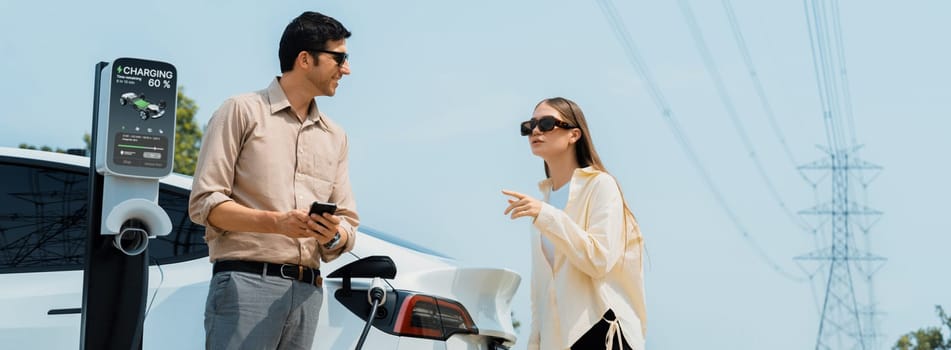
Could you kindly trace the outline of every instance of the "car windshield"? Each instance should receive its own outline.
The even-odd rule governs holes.
[[[448,259],[452,259],[451,257],[409,241],[373,228],[361,224],[357,230],[361,232],[396,245],[422,253]]]

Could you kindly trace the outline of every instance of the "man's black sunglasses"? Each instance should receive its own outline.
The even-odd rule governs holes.
[[[553,130],[556,126],[565,129],[572,129],[576,127],[566,122],[557,119],[553,116],[542,116],[541,118],[525,121],[520,124],[521,134],[523,137],[532,134],[533,129],[537,126],[540,131],[545,132]]]
[[[319,49],[309,50],[307,51],[314,52],[320,52],[330,54],[332,55],[335,62],[339,65],[343,65],[349,58],[349,54],[345,52],[341,52]]]

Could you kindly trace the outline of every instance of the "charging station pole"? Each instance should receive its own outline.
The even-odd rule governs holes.
[[[120,57],[113,62],[101,62],[95,66],[95,83],[90,162],[89,225],[85,258],[80,349],[141,349],[148,287],[148,240],[159,235],[167,235],[172,227],[167,214],[157,205],[159,180],[171,173],[174,157],[175,115],[177,92],[177,71],[168,63]]]

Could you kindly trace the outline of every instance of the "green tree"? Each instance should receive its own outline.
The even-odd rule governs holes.
[[[946,326],[951,333],[951,320],[940,305],[936,305],[936,311],[941,322],[941,326],[922,328],[916,331],[910,332],[901,336],[893,347],[892,350],[951,350],[951,339],[945,340],[941,329]]]
[[[195,101],[188,97],[183,92],[183,88],[179,87],[177,97],[175,142],[174,171],[182,174],[193,175],[200,147],[200,143],[202,138],[202,132],[194,118],[199,108]]]
[[[87,155],[91,152],[92,148],[91,144],[92,140],[91,141],[91,136],[88,132],[83,135],[83,139],[85,146],[85,151]]]
[[[202,132],[194,118],[199,108],[193,99],[186,96],[183,92],[183,88],[179,87],[177,94],[176,123],[175,138],[175,150],[173,171],[179,173],[190,175],[194,173],[195,166],[202,136]],[[21,143],[18,148],[37,150],[49,151],[61,153],[67,153],[68,151],[58,147],[54,148],[45,145],[39,147],[25,143]],[[83,135],[87,156],[91,151],[91,137],[88,132]]]
[[[515,317],[514,312],[513,310],[511,313],[513,328],[517,333],[521,325],[521,322]]]
[[[38,150],[52,152],[63,153],[67,153],[67,151],[63,149],[58,147],[54,149],[51,147],[46,145],[37,147],[37,146],[24,143],[20,143],[18,147],[19,148],[23,149]]]

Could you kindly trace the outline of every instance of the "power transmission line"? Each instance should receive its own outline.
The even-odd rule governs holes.
[[[647,90],[656,106],[684,151],[688,159],[700,175],[709,190],[741,235],[767,265],[781,275],[795,281],[805,281],[805,279],[785,270],[771,258],[749,233],[729,205],[695,152],[677,120],[672,109],[658,87],[632,39],[630,37],[613,4],[610,0],[599,0],[598,4],[620,44],[628,61],[643,79],[646,85]]]
[[[738,22],[730,0],[722,0],[721,2],[728,19],[734,38],[748,71],[761,105],[769,122],[770,127],[783,148],[784,152],[792,167],[802,176],[802,173],[798,171],[799,162],[795,158],[777,121],[774,112],[768,99],[756,68]]]
[[[866,181],[863,172],[867,170],[878,172],[881,167],[860,160],[857,155],[858,147],[845,64],[844,45],[837,0],[827,3],[823,0],[803,0],[813,62],[822,109],[828,147],[828,158],[803,167],[828,171],[831,175],[831,200],[803,213],[828,216],[831,222],[829,245],[801,256],[796,259],[819,261],[823,264],[816,272],[827,266],[828,272],[815,349],[850,348],[867,349],[876,347],[877,331],[872,276],[885,259],[858,249],[852,228],[856,224],[866,235],[866,247],[869,247],[867,231],[871,226],[858,220],[868,216],[879,217],[881,213],[858,203],[852,197],[853,190],[851,178],[854,173],[860,174],[863,192],[870,180]],[[868,290],[868,302],[862,306],[858,299],[852,269],[865,274]],[[844,129],[850,130],[851,139],[846,139]],[[848,119],[843,123],[843,114]],[[818,182],[813,182],[814,189]]]
[[[842,90],[844,107],[849,129],[851,133],[851,146],[857,146],[856,125],[854,119],[848,76],[845,61],[844,40],[843,40],[838,2],[833,0],[832,5],[832,14],[836,44],[838,61],[842,83]]]
[[[679,0],[681,10],[707,71],[710,75],[720,99],[741,141],[747,152],[749,159],[753,162],[759,176],[768,189],[771,195],[791,221],[802,229],[808,229],[808,225],[803,222],[801,218],[792,212],[786,205],[772,181],[766,172],[748,135],[725,85],[716,63],[707,45],[688,1]],[[752,65],[750,59],[748,65]]]

